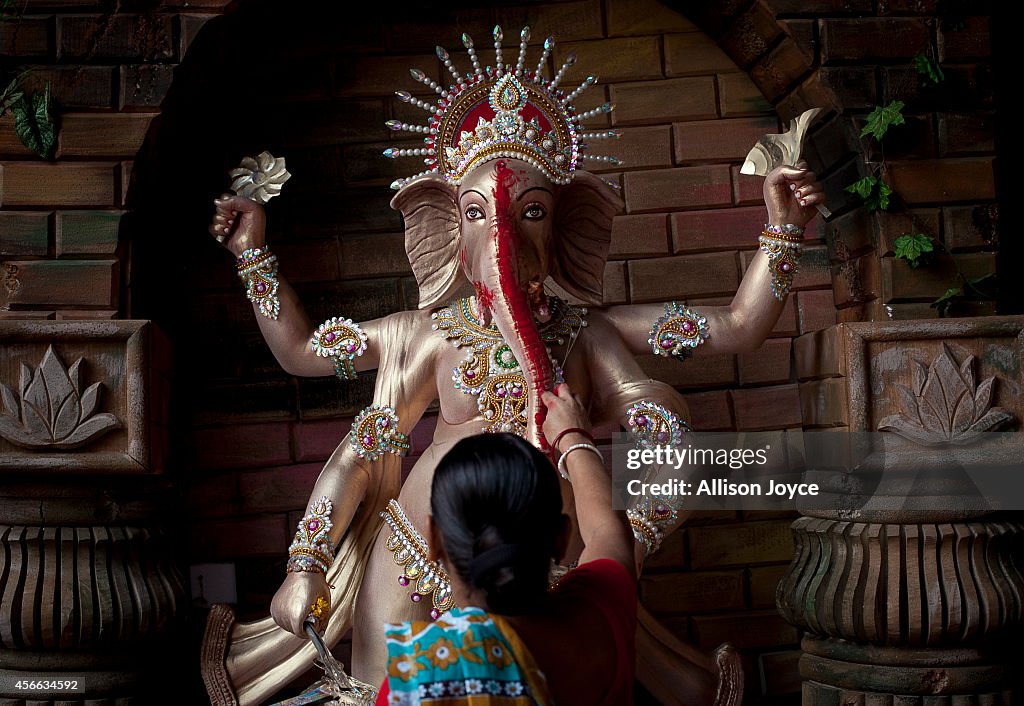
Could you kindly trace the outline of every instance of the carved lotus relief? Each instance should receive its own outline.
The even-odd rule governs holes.
[[[0,397],[3,403],[3,412],[0,416],[0,437],[17,446],[37,450],[62,450],[80,447],[122,425],[112,413],[96,413],[103,383],[97,381],[82,392],[80,370],[83,361],[80,357],[68,370],[50,345],[46,351],[38,368],[33,371],[28,365],[22,364],[18,396],[5,384],[0,384]]]
[[[941,352],[928,367],[917,361],[913,361],[913,390],[901,385],[894,385],[901,403],[902,413],[885,417],[878,425],[879,431],[888,431],[925,446],[951,444],[964,445],[976,440],[980,435],[1012,420],[1014,415],[1001,407],[990,407],[994,376],[976,384],[973,368],[974,356],[968,356],[958,365],[948,347],[943,342]]]

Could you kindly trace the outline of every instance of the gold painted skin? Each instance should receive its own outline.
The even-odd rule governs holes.
[[[485,424],[472,397],[452,388],[451,371],[466,355],[432,329],[429,308],[360,323],[369,338],[367,352],[355,361],[357,370],[378,369],[373,403],[393,405],[398,415],[400,431],[409,434],[431,402],[440,400],[440,413],[432,444],[424,450],[404,485],[400,484],[401,460],[391,453],[372,463],[357,457],[345,437],[311,490],[311,500],[326,495],[334,502],[332,538],[341,542],[327,579],[315,573],[289,574],[273,599],[272,614],[290,633],[269,619],[234,626],[226,660],[227,673],[241,704],[256,704],[309,667],[317,652],[301,634],[301,622],[318,596],[328,598],[333,610],[324,637],[333,646],[350,625],[354,628],[352,674],[371,683],[381,682],[385,653],[381,623],[426,618],[428,606],[413,604],[396,580],[398,573],[385,544],[379,512],[396,495],[412,523],[423,531],[429,509],[429,488],[436,463],[456,440],[479,432]],[[568,382],[589,409],[595,424],[625,420],[626,408],[642,399],[662,404],[685,420],[689,415],[683,399],[669,385],[646,378],[633,356],[646,350],[650,324],[662,314],[662,303],[593,310],[567,360],[565,345],[552,348]],[[470,189],[489,194],[494,163],[485,163],[466,179],[455,198],[445,184],[424,183],[443,201],[450,199],[459,211],[443,210],[423,226],[442,236],[459,238],[456,245],[440,237],[438,246],[428,243],[427,265],[415,248],[426,240],[407,233],[407,244],[421,290],[421,299],[431,306],[445,304],[466,283],[453,261],[465,245],[467,276],[486,262],[486,252],[474,252],[493,216],[482,202],[483,214],[469,213]],[[734,352],[756,348],[777,319],[783,304],[770,295],[765,257],[758,253],[731,307],[700,307],[697,312],[708,317],[712,337],[696,354]],[[333,361],[315,356],[308,348],[314,328],[283,276],[280,281],[281,314],[276,321],[256,316],[262,332],[283,369],[301,376],[333,376]],[[541,246],[562,233],[557,213],[553,224],[519,221],[525,247],[516,264],[521,283],[545,274],[547,267],[580,292],[604,270],[587,251],[574,260],[554,257]],[[224,245],[237,256],[246,248],[264,246],[263,209],[247,199],[226,196],[217,202],[217,213],[210,230],[213,235],[231,234]],[[790,169],[789,179],[805,190],[805,207],[772,208],[771,222],[806,223],[818,197],[813,174]],[[525,163],[508,160],[523,178],[517,192],[520,196],[533,185],[551,190],[534,200],[551,213],[565,194]],[[778,171],[766,180],[766,199],[772,207],[789,196],[786,176]],[[701,692],[708,673],[696,666],[679,689]],[[581,550],[577,541],[564,561],[570,561]],[[577,172],[579,183],[595,177]]]

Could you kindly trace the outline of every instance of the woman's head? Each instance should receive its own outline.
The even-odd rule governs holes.
[[[431,511],[435,537],[441,541],[449,566],[470,589],[479,591],[484,595],[489,611],[505,614],[527,613],[540,602],[547,589],[551,560],[557,557],[563,542],[567,518],[561,512],[561,498],[558,480],[549,460],[531,444],[512,434],[485,434],[462,439],[441,460],[434,474],[431,493]]]

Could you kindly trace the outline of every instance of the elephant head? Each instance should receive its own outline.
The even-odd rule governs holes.
[[[567,185],[556,185],[525,161],[510,159],[485,161],[466,176],[457,188],[438,176],[423,177],[406,185],[394,198],[391,206],[401,211],[405,219],[406,248],[420,291],[420,309],[444,304],[469,283],[476,290],[478,307],[486,322],[492,319],[522,366],[529,393],[527,439],[545,449],[541,428],[545,408],[540,403],[540,394],[553,385],[554,373],[536,324],[549,316],[542,286],[549,276],[570,294],[587,304],[601,304],[604,269],[609,247],[612,218],[622,204],[600,178],[578,170]]]

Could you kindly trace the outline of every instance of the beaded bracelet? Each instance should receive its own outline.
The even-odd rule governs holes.
[[[293,542],[289,548],[288,572],[318,572],[326,574],[333,560],[333,554],[329,534],[333,526],[330,517],[334,507],[328,496],[323,496],[312,505],[309,512],[299,521]]]
[[[554,440],[550,445],[552,448],[557,450],[559,442],[567,435],[571,433],[577,433],[583,436],[589,440],[591,444],[595,444],[595,440],[591,433],[584,429],[576,427],[571,427],[566,429],[565,429],[556,436]]]
[[[777,225],[766,225],[759,239],[760,250],[768,256],[771,278],[771,291],[777,300],[782,301],[791,287],[794,276],[798,271],[799,261],[802,251],[804,228],[793,224]]]
[[[279,283],[277,278],[278,264],[277,258],[266,248],[254,248],[245,250],[237,260],[237,271],[240,278],[245,283],[247,298],[256,306],[259,313],[268,318],[277,320],[280,309],[280,302],[278,296]]]
[[[559,458],[557,465],[558,470],[562,478],[567,480],[571,480],[565,468],[567,456],[573,451],[579,449],[587,449],[596,454],[603,464],[604,460],[603,456],[600,451],[595,445],[588,443],[578,443],[570,446],[563,452]]]

